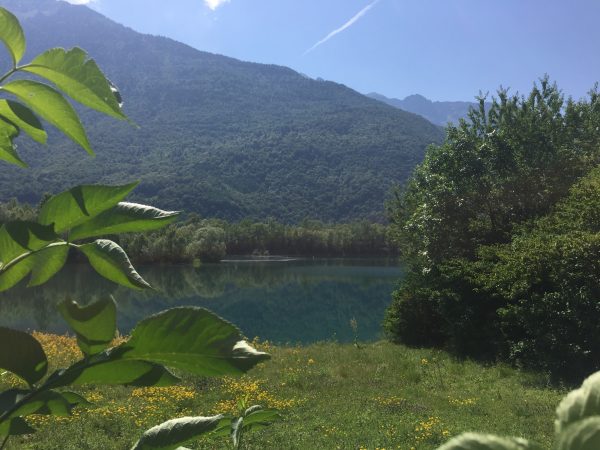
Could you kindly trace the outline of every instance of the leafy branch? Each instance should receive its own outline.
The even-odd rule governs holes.
[[[84,358],[47,376],[48,359],[40,343],[28,333],[0,327],[0,367],[27,382],[27,388],[9,389],[0,393],[0,449],[4,448],[10,436],[34,433],[35,429],[25,420],[31,414],[70,415],[72,408],[89,403],[83,396],[63,388],[88,384],[110,384],[134,386],[166,386],[180,381],[168,368],[203,376],[234,375],[244,373],[270,356],[252,348],[235,326],[202,308],[173,308],[142,320],[133,330],[128,340],[114,347],[109,347],[116,333],[116,303],[112,297],[86,306],[67,301],[59,304],[59,311],[75,333]],[[155,230],[175,221],[179,213],[123,201],[138,183],[117,186],[81,185],[51,197],[42,206],[37,221],[11,221],[0,226],[0,291],[10,289],[29,275],[28,286],[42,285],[66,264],[69,248],[81,252],[100,275],[116,283],[135,289],[146,289],[151,287],[136,271],[124,250],[117,243],[101,237],[111,234]],[[26,163],[19,158],[14,140],[23,131],[37,142],[46,143],[47,136],[38,115],[93,155],[86,133],[75,110],[63,94],[88,107],[118,119],[124,119],[120,93],[82,49],[51,49],[34,58],[29,64],[19,65],[26,48],[24,33],[16,17],[0,6],[0,39],[12,57],[12,68],[0,78],[0,94],[8,94],[18,100],[0,99],[0,160],[25,167]],[[168,435],[171,439],[186,440],[219,424],[224,415],[207,422],[205,418],[175,419]],[[247,425],[266,424],[267,416],[257,410],[245,415]],[[143,442],[154,442],[150,448],[173,448],[167,444],[160,446],[154,440],[151,428],[134,448],[145,448]],[[53,86],[29,79],[6,80],[19,72],[35,75],[49,81]],[[242,430],[238,417],[234,432],[236,447],[240,442]],[[159,441],[163,434],[159,425]]]

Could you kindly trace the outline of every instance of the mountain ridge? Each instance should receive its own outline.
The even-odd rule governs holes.
[[[374,92],[372,92],[365,95],[369,97],[394,107],[420,115],[433,123],[441,126],[445,126],[449,123],[456,125],[462,117],[466,119],[470,108],[477,108],[479,104],[475,102],[459,101],[433,101],[419,94],[413,94],[402,99],[386,97],[387,96]]]
[[[19,137],[20,151],[33,166],[27,171],[0,170],[0,198],[16,197],[34,203],[44,191],[56,192],[77,183],[120,183],[137,178],[142,181],[133,198],[163,207],[230,219],[274,217],[287,222],[297,222],[307,217],[330,221],[350,220],[360,218],[383,219],[383,198],[392,184],[403,182],[422,158],[427,144],[441,141],[442,134],[435,126],[416,115],[399,111],[334,82],[309,79],[287,67],[239,61],[233,58],[200,51],[166,37],[143,35],[110,20],[86,7],[48,0],[0,0],[0,5],[12,10],[21,19],[28,41],[27,59],[48,48],[55,46],[84,48],[121,90],[125,101],[125,112],[141,128],[134,128],[91,112],[83,112],[83,120],[98,156],[93,161],[57,133],[51,133],[48,150]]]

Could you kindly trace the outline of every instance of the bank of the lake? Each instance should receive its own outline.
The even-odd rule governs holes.
[[[31,419],[39,433],[27,437],[11,439],[8,449],[33,450],[128,449],[136,440],[142,431],[167,419],[189,415],[210,415],[231,410],[237,401],[247,397],[249,402],[279,408],[283,416],[282,421],[245,438],[246,449],[419,449],[433,449],[448,438],[466,430],[476,430],[530,438],[546,448],[551,448],[554,410],[564,392],[547,387],[545,376],[520,372],[504,366],[483,366],[473,362],[453,360],[445,353],[428,350],[417,350],[381,341],[361,344],[359,349],[352,344],[320,343],[302,346],[277,346],[258,344],[272,354],[272,360],[262,364],[241,378],[208,379],[184,376],[181,386],[162,388],[88,387],[79,391],[94,403],[89,408],[76,410],[75,417],[50,419],[40,416]],[[76,356],[75,340],[42,334],[41,339],[53,365]],[[189,444],[189,448],[216,449],[228,448],[226,438],[213,437]],[[8,380],[5,376],[0,384],[4,388]]]

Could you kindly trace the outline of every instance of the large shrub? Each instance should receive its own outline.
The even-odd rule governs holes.
[[[393,233],[400,246],[409,274],[393,297],[384,325],[389,336],[394,340],[415,345],[439,345],[466,355],[493,358],[505,358],[525,366],[545,369],[557,374],[579,376],[599,367],[593,326],[600,318],[600,311],[595,304],[599,297],[598,232],[600,228],[600,171],[593,170],[600,160],[600,103],[594,90],[588,100],[565,102],[556,86],[543,79],[528,97],[510,97],[501,90],[487,112],[482,101],[480,110],[471,112],[469,122],[463,121],[459,127],[450,127],[444,145],[431,147],[406,188],[390,206]]]

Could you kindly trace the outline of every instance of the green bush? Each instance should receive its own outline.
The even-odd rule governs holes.
[[[564,102],[557,88],[544,79],[527,98],[509,97],[502,91],[489,110],[472,111],[470,121],[449,129],[444,145],[430,148],[424,162],[416,171],[408,186],[391,205],[392,230],[411,275],[402,282],[389,307],[384,324],[387,333],[394,340],[413,345],[432,345],[444,347],[461,355],[508,360],[521,366],[548,371],[558,376],[575,380],[600,367],[600,353],[594,325],[600,320],[599,293],[600,169],[596,169],[600,153],[600,102],[595,90],[588,101]]]

